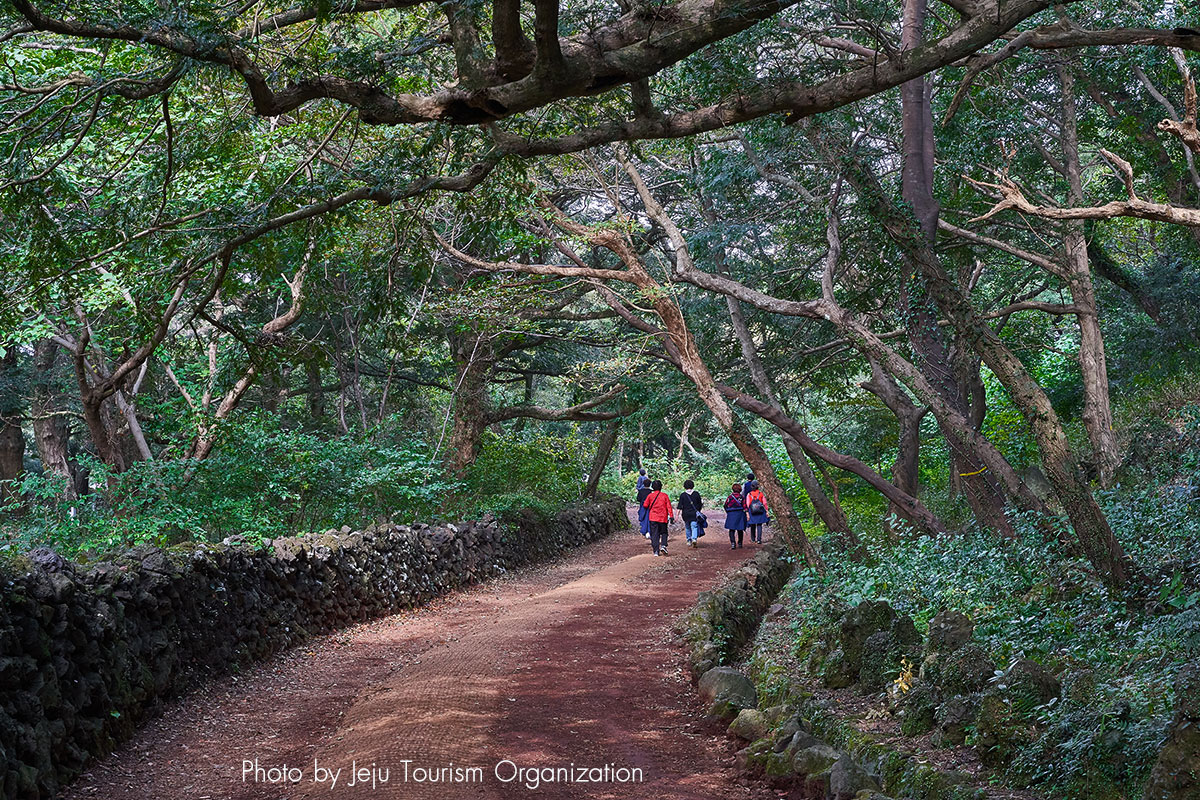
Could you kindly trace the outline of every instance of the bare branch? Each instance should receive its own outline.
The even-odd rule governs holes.
[[[982,235],[954,225],[939,217],[938,225],[939,229],[970,242],[985,245],[1000,250],[1061,277],[1066,277],[1066,273],[1062,266],[1048,257],[1027,251],[1003,241]]]
[[[606,392],[588,401],[563,409],[556,409],[530,405],[510,406],[496,409],[487,414],[489,424],[516,418],[527,418],[551,421],[602,421],[614,419],[624,415],[619,411],[599,412],[591,410],[620,396],[625,390],[625,385],[618,384]]]
[[[1142,200],[1132,193],[1131,169],[1128,183],[1130,198],[1126,201],[1112,201],[1102,206],[1061,208],[1035,205],[1026,199],[1017,185],[1005,178],[1001,184],[980,181],[964,176],[973,185],[999,191],[1003,199],[988,212],[969,221],[976,222],[986,220],[1007,209],[1012,209],[1027,215],[1048,219],[1068,220],[1111,219],[1119,217],[1127,217],[1192,226],[1200,225],[1200,210]],[[1120,159],[1125,168],[1129,168],[1128,162]],[[1124,173],[1124,169],[1118,164],[1117,169]]]

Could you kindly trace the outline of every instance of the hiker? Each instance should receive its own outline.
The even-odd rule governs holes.
[[[742,495],[742,484],[736,482],[732,487],[732,492],[727,498],[724,504],[724,509],[726,513],[726,524],[732,549],[743,547],[743,537],[746,524],[746,514],[745,501]]]
[[[667,546],[668,522],[674,522],[674,511],[669,496],[662,491],[662,483],[658,480],[654,480],[651,485],[651,491],[643,503],[648,512],[650,539],[653,551],[655,556],[667,556]]]
[[[650,482],[646,474],[645,468],[639,468],[639,477],[637,478],[636,489],[639,490],[643,488],[643,486],[649,486]]]
[[[745,497],[745,506],[747,513],[747,525],[752,543],[762,543],[763,526],[770,521],[768,515],[769,509],[764,495],[757,481],[751,481]]]
[[[699,516],[704,503],[700,494],[695,489],[694,481],[689,479],[684,481],[684,492],[680,495],[677,505],[684,525],[688,546],[694,548],[698,546],[698,538],[701,532],[699,521]]]
[[[650,537],[650,531],[648,511],[644,504],[646,499],[652,491],[650,480],[639,477],[639,483],[637,491],[638,512],[639,528],[642,535],[649,540]]]

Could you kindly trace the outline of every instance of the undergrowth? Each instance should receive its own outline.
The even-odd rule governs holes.
[[[834,596],[851,604],[870,599],[884,599],[926,629],[929,619],[944,608],[964,612],[976,623],[975,636],[1002,668],[1019,658],[1031,658],[1051,668],[1064,682],[1063,698],[1040,710],[1040,738],[1017,754],[1003,778],[1012,785],[1030,785],[1064,799],[1135,796],[1150,769],[1173,708],[1173,673],[1186,661],[1200,656],[1200,557],[1194,545],[1200,538],[1200,504],[1179,492],[1161,489],[1108,494],[1102,499],[1117,536],[1154,583],[1151,599],[1112,592],[1054,536],[1040,532],[1032,519],[1018,519],[1021,537],[1013,541],[974,531],[946,538],[911,537],[864,565],[839,557],[828,557],[828,576],[800,572],[783,592],[790,607],[795,662],[836,615]]]

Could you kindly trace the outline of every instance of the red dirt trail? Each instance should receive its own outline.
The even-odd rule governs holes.
[[[731,552],[717,512],[699,549],[686,548],[680,526],[672,526],[670,556],[656,559],[637,532],[621,532],[548,565],[522,571],[416,609],[315,640],[243,675],[220,681],[167,708],[124,747],[86,772],[64,795],[68,800],[154,798],[158,800],[440,799],[563,798],[698,800],[762,800],[776,795],[738,775],[733,766],[733,749],[719,726],[705,721],[685,670],[682,650],[670,627],[697,596],[753,555],[754,544]],[[571,767],[641,769],[642,782],[543,782],[535,789],[510,777],[514,769]],[[416,768],[436,770],[454,765],[482,770],[460,781],[418,782]],[[244,772],[245,760],[263,768],[299,768],[299,782],[270,783],[271,773]],[[387,782],[351,781],[351,763],[387,771]],[[336,787],[314,781],[314,758],[322,768],[342,769]]]

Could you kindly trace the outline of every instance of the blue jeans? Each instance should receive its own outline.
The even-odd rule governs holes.
[[[700,529],[699,528],[698,521],[694,520],[684,522],[688,542],[694,542],[699,536]]]

